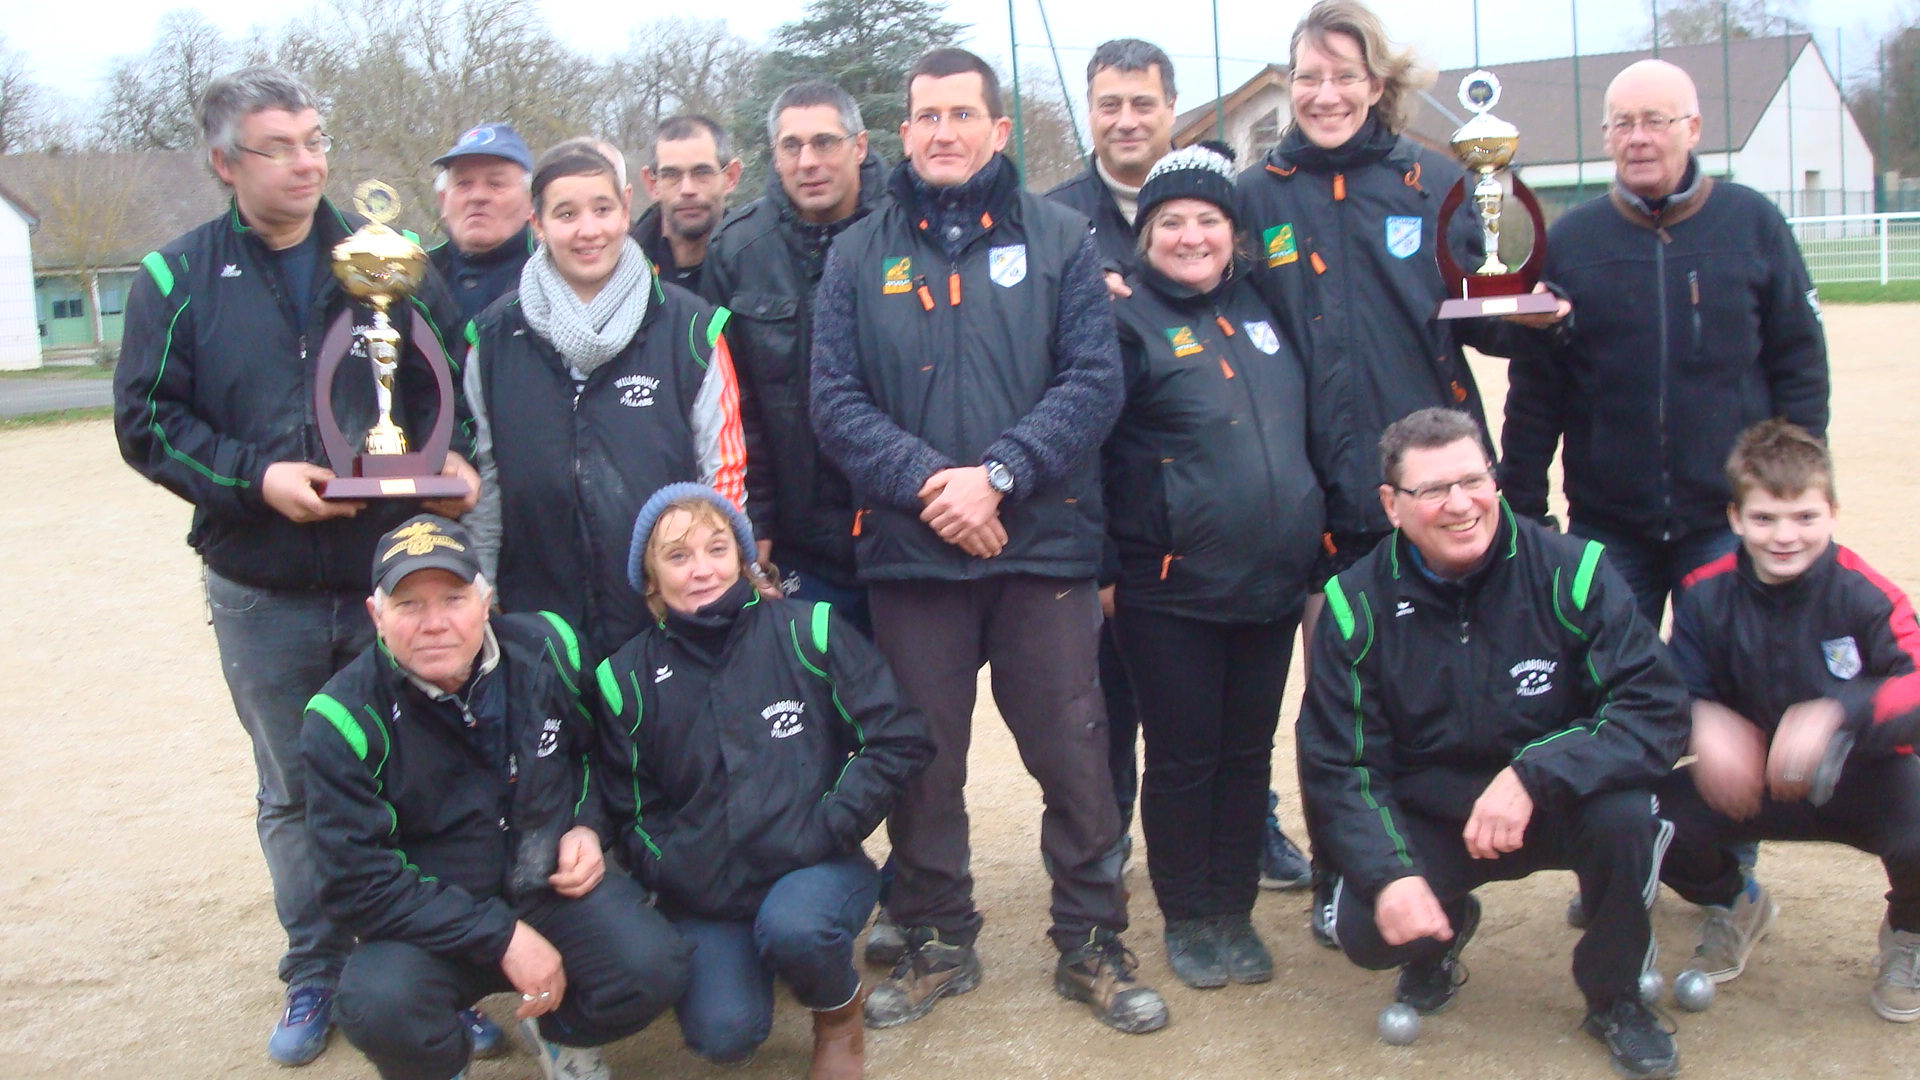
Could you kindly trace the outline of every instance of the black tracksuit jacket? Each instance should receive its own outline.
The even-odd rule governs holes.
[[[1439,582],[1415,565],[1412,546],[1399,531],[1328,584],[1297,734],[1303,796],[1314,809],[1324,853],[1361,896],[1371,897],[1394,879],[1423,874],[1420,853],[1407,848],[1401,823],[1406,812],[1465,822],[1475,801],[1499,771],[1511,765],[1536,804],[1569,806],[1597,794],[1653,785],[1685,751],[1690,729],[1686,690],[1651,626],[1638,615],[1630,589],[1601,556],[1602,547],[1517,518],[1504,505],[1488,563],[1460,584]]]
[[[701,278],[702,296],[732,312],[728,333],[740,388],[740,410],[750,438],[746,475],[749,513],[757,539],[773,541],[773,560],[784,569],[813,574],[847,588],[857,585],[853,535],[854,499],[847,476],[820,450],[809,414],[811,388],[812,300],[832,239],[886,198],[886,168],[871,151],[860,171],[860,198],[854,214],[827,227],[801,223],[777,175],[769,178],[767,194],[733,214],[711,242]]]
[[[1268,307],[1251,287],[1231,277],[1210,294],[1197,293],[1145,265],[1128,278],[1133,296],[1115,303],[1128,402],[1103,454],[1108,531],[1118,559],[1118,587],[1129,606],[1210,622],[1264,622],[1298,617],[1325,524],[1323,498],[1309,452],[1306,384],[1301,362],[1273,324]]]
[[[1789,228],[1774,205],[1748,188],[1698,175],[1693,184],[1649,216],[1645,204],[1619,190],[1565,213],[1549,231],[1545,277],[1574,303],[1570,321],[1549,332],[1518,334],[1527,345],[1514,349],[1503,434],[1502,487],[1519,513],[1537,518],[1547,513],[1549,463],[1563,438],[1565,487],[1573,520],[1642,540],[1661,541],[1722,527],[1730,493],[1723,466],[1740,432],[1758,421],[1781,415],[1823,438],[1828,420],[1828,363],[1814,290]]]
[[[1136,229],[1123,215],[1111,191],[1096,171],[1094,155],[1089,155],[1083,172],[1047,191],[1045,197],[1070,207],[1088,218],[1093,236],[1103,261],[1103,268],[1124,274],[1136,265]]]
[[[352,308],[355,326],[369,326],[371,310],[350,300],[331,271],[331,248],[365,222],[322,199],[312,224],[318,248],[310,297],[288,297],[275,258],[234,207],[145,257],[129,295],[122,352],[114,377],[115,427],[122,455],[136,470],[195,506],[188,542],[214,572],[245,585],[272,589],[365,592],[374,541],[418,509],[408,500],[378,500],[352,518],[297,525],[267,505],[260,488],[267,467],[283,460],[328,465],[315,420],[314,372],[322,340],[339,312]],[[458,393],[465,353],[457,310],[437,274],[430,271],[417,295],[391,309],[392,323],[410,343],[413,339],[412,313],[419,311],[447,354],[457,419],[452,450],[471,457],[466,409]],[[357,454],[377,415],[372,374],[363,347],[356,341],[335,375],[333,404],[347,442]],[[404,345],[395,388],[394,417],[418,447],[432,427],[438,400],[434,379],[420,351]]]
[[[1822,697],[1836,698],[1849,708],[1846,728],[1856,735],[1856,752],[1883,755],[1912,742],[1920,725],[1912,707],[1889,708],[1901,682],[1912,683],[1920,666],[1920,631],[1907,596],[1851,550],[1833,542],[1807,571],[1792,581],[1772,585],[1759,581],[1744,547],[1690,573],[1675,611],[1670,653],[1694,697],[1725,705],[1771,735],[1788,706]]]
[[[924,716],[906,704],[877,648],[831,613],[829,605],[756,598],[746,581],[690,619],[676,615],[647,628],[596,670],[609,813],[636,879],[659,891],[663,910],[723,920],[752,920],[775,881],[792,871],[860,852],[860,844],[884,818],[903,786],[931,760],[934,749]]]
[[[330,917],[363,940],[405,941],[448,959],[494,968],[507,951],[522,900],[549,888],[546,878],[556,870],[559,838],[576,825],[592,826],[606,844],[612,839],[599,797],[593,724],[581,700],[582,656],[574,631],[556,615],[496,615],[489,622],[501,651],[498,666],[474,679],[462,695],[431,697],[401,670],[383,644],[377,643],[335,675],[308,705],[300,744],[307,771],[307,820],[318,854],[322,902]],[[468,704],[491,692],[505,717],[505,768],[491,758],[464,722]]]

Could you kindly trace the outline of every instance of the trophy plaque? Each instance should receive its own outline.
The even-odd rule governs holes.
[[[1499,257],[1500,220],[1505,193],[1497,174],[1509,165],[1519,144],[1519,131],[1511,124],[1490,115],[1501,94],[1500,81],[1490,72],[1478,69],[1463,78],[1457,98],[1474,115],[1453,134],[1451,145],[1460,161],[1478,180],[1471,193],[1481,222],[1486,257],[1482,266],[1464,273],[1452,256],[1448,238],[1454,214],[1467,196],[1468,177],[1455,182],[1442,203],[1437,224],[1436,261],[1451,298],[1441,303],[1436,318],[1452,319],[1554,312],[1559,299],[1550,293],[1534,293],[1546,255],[1546,223],[1536,197],[1516,175],[1511,179],[1513,194],[1533,223],[1533,247],[1518,270],[1510,269]]]
[[[336,477],[322,485],[321,497],[332,500],[464,498],[472,492],[466,479],[440,475],[451,441],[455,402],[448,361],[433,329],[418,310],[403,304],[427,274],[427,256],[417,243],[387,225],[399,212],[398,193],[382,182],[370,179],[355,190],[354,206],[369,222],[332,249],[332,270],[348,294],[372,307],[371,327],[356,332],[352,307],[338,314],[323,340],[315,374],[315,414],[324,448]],[[435,379],[439,402],[433,427],[415,450],[392,416],[394,388],[405,340],[389,319],[389,309],[397,305],[411,314],[409,340],[425,359]],[[333,406],[333,383],[357,333],[369,360],[379,414],[357,454],[342,431]]]

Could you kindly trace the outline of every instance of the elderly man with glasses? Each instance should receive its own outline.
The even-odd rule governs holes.
[[[1316,809],[1322,851],[1343,875],[1335,891],[1331,935],[1354,963],[1375,970],[1399,967],[1396,999],[1423,1014],[1446,1008],[1466,978],[1460,957],[1482,919],[1477,887],[1550,869],[1574,870],[1592,923],[1573,952],[1573,975],[1587,1005],[1586,1030],[1606,1045],[1619,1072],[1630,1077],[1671,1076],[1679,1065],[1672,1039],[1639,995],[1639,980],[1655,956],[1648,907],[1671,826],[1659,819],[1651,790],[1685,750],[1690,726],[1685,687],[1599,543],[1562,536],[1514,514],[1502,501],[1480,424],[1464,411],[1429,407],[1394,423],[1380,440],[1381,503],[1396,531],[1328,583],[1297,734],[1303,794]]]

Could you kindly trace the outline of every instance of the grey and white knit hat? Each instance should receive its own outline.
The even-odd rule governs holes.
[[[1135,223],[1138,229],[1151,220],[1153,210],[1159,205],[1176,198],[1196,198],[1215,204],[1230,218],[1234,219],[1234,157],[1232,149],[1224,144],[1209,140],[1169,152],[1153,165],[1138,195]]]

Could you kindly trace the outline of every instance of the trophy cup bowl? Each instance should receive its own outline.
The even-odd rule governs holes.
[[[1450,144],[1457,158],[1468,170],[1483,174],[1508,167],[1519,146],[1519,131],[1508,123],[1480,113],[1455,132]]]
[[[1454,134],[1449,142],[1458,160],[1476,179],[1470,191],[1468,176],[1456,181],[1442,203],[1437,224],[1436,264],[1451,296],[1440,304],[1435,317],[1448,319],[1549,312],[1557,309],[1557,299],[1550,294],[1534,293],[1545,258],[1545,221],[1536,198],[1516,175],[1512,181],[1513,195],[1532,219],[1534,243],[1523,265],[1512,271],[1499,257],[1500,221],[1505,192],[1495,174],[1510,165],[1520,144],[1517,127],[1490,114],[1501,96],[1500,80],[1490,72],[1478,69],[1463,78],[1458,98],[1472,115]],[[1482,265],[1465,273],[1454,259],[1448,239],[1456,209],[1469,197],[1473,200],[1481,229],[1485,258]]]
[[[395,300],[408,296],[418,289],[426,274],[428,261],[424,250],[417,244],[378,221],[371,221],[333,249],[333,270],[344,289],[355,298],[370,302],[378,309],[384,309]]]

